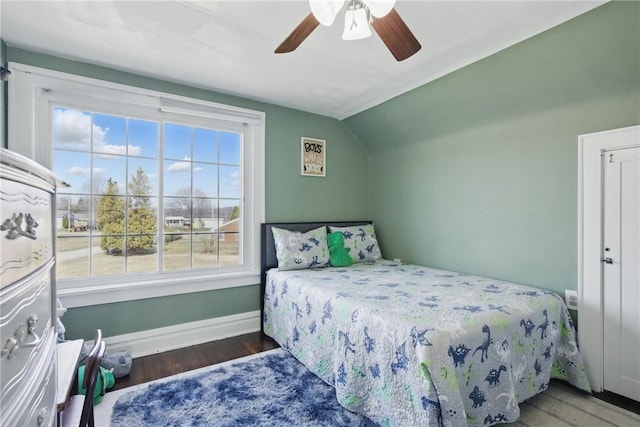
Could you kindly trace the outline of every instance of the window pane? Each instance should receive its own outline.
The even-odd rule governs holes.
[[[152,196],[157,197],[158,195],[158,174],[157,161],[131,157],[129,159],[128,171],[129,177],[128,190],[129,194]]]
[[[122,156],[114,156],[94,155],[93,160],[94,164],[93,169],[93,190],[99,194],[104,194],[111,190],[117,190],[118,194],[124,195],[126,190],[127,175],[126,166],[126,157]]]
[[[229,266],[236,265],[240,264],[240,259],[239,255],[240,249],[240,233],[221,233],[220,236],[220,266]]]
[[[158,124],[155,122],[132,119],[129,122],[128,134],[129,146],[129,155],[135,155],[152,158],[157,158],[158,152]]]
[[[151,235],[129,235],[128,242],[129,251],[127,255],[127,272],[131,273],[154,272],[158,270],[157,239],[155,234]]]
[[[52,139],[54,148],[61,148],[73,150],[89,151],[91,146],[92,125],[91,114],[86,112],[58,107],[54,107],[53,114]]]
[[[56,274],[58,278],[80,278],[89,276],[89,247],[90,239],[87,232],[75,232],[58,228],[56,240]]]
[[[94,114],[93,118],[92,139],[92,148],[94,152],[117,155],[127,155],[126,118],[101,114]]]
[[[131,228],[139,228],[138,220],[134,217],[138,214],[134,211],[129,221],[129,232],[126,240],[127,244],[127,272],[153,272],[158,270],[157,234],[144,234],[134,231],[132,232]]]
[[[224,132],[220,132],[220,163],[235,165],[240,165],[241,152],[240,145],[240,134],[234,133]]]
[[[191,160],[191,127],[187,126],[178,125],[167,123],[164,127],[164,159]]]
[[[164,194],[167,196],[175,196],[179,195],[184,197],[191,194],[191,161],[164,161]]]
[[[158,220],[157,209],[157,202],[155,198],[143,197],[128,197],[126,230],[128,234],[126,252],[128,256],[156,253],[156,241]]]
[[[193,259],[193,268],[217,267],[218,263],[218,248],[217,235],[212,233],[202,233],[194,236]]]
[[[204,232],[209,231],[213,227],[212,220],[214,213],[214,207],[217,206],[216,199],[210,199],[202,197],[194,197],[192,200],[193,226],[194,232]]]
[[[239,218],[241,214],[240,200],[236,199],[221,199],[219,202],[219,213],[221,220],[221,225],[231,221]]]
[[[193,150],[193,159],[197,161],[213,163],[217,161],[217,138],[218,132],[213,130],[196,128],[194,129]]]
[[[125,274],[125,263],[126,259],[123,255],[122,249],[124,245],[124,235],[113,235],[101,233],[97,233],[95,238],[93,238],[92,259],[92,276],[106,276],[121,275]]]
[[[126,230],[125,225],[125,211],[126,201],[124,197],[117,196],[112,193],[100,198],[97,208],[96,220],[96,224],[100,232],[102,233],[100,241],[100,249],[110,255],[121,255],[124,250],[124,240],[123,235]],[[113,183],[109,185],[113,188]]]
[[[165,234],[164,239],[163,266],[163,270],[167,271],[189,269],[191,260],[191,234]]]
[[[193,163],[193,175],[194,197],[216,197],[218,189],[218,166],[200,163]]]
[[[59,195],[56,199],[56,240],[57,272],[59,278],[87,277],[89,273],[89,234],[91,226],[90,213],[90,198],[86,196],[70,195]]]
[[[218,227],[218,199],[212,198],[199,198],[193,198],[194,216],[198,220],[194,222],[194,232],[203,233],[214,232]]]
[[[88,193],[90,191],[91,175],[91,158],[89,154],[65,151],[54,150],[54,155],[53,170],[56,176],[71,186],[68,187],[60,186],[56,189],[58,193],[73,193],[84,192]]]
[[[191,229],[192,207],[192,203],[188,194],[186,194],[182,197],[175,197],[165,198],[164,203],[165,208],[164,217],[165,221],[164,222],[165,230],[169,232],[183,232]]]
[[[240,264],[241,239],[240,234],[240,223],[239,219],[241,214],[240,200],[226,199],[228,200],[220,200],[221,223],[218,229],[220,248],[220,265],[225,266],[236,265]]]
[[[73,212],[74,207],[75,203],[74,197],[66,195],[58,195],[56,198],[56,230],[59,232],[63,230],[69,231],[72,224]]]
[[[89,205],[90,198],[86,197],[78,197],[73,209],[68,229],[72,231],[79,232],[84,232],[89,231],[94,224],[94,222],[91,217],[90,204]]]
[[[239,198],[240,196],[241,175],[240,171],[240,167],[230,166],[220,166],[220,197],[229,198]]]

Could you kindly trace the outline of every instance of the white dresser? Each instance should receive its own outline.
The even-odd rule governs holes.
[[[54,195],[56,180],[51,172],[34,162],[0,147],[0,380],[0,427],[23,427],[52,426],[56,418],[56,359],[54,241],[55,201]]]

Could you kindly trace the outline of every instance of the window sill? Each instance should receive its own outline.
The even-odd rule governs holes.
[[[112,303],[127,301],[160,297],[183,294],[255,285],[260,283],[260,276],[258,272],[244,272],[213,275],[192,276],[179,278],[158,279],[120,283],[64,288],[57,290],[57,295],[65,307],[70,308]]]

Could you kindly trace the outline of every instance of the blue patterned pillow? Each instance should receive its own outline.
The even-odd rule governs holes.
[[[323,226],[305,233],[281,229],[272,226],[278,264],[278,269],[283,270],[304,269],[308,268],[325,267],[330,265],[330,256],[327,241],[327,234],[326,227]]]
[[[381,258],[381,253],[376,236],[373,224],[366,224],[357,226],[341,227],[329,226],[330,232],[342,232],[344,236],[345,248],[350,248],[349,253],[355,263],[360,262],[376,261]]]

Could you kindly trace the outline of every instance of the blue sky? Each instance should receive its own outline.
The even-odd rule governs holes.
[[[101,114],[97,114],[55,107],[53,125],[54,173],[72,186],[66,189],[60,189],[64,193],[90,193],[90,170],[94,172],[94,191],[103,191],[105,182],[110,178],[119,184],[120,194],[124,194],[126,182],[138,167],[142,167],[153,187],[152,196],[158,196],[160,175],[156,158],[159,151],[159,124],[155,122]],[[164,196],[170,196],[192,186],[209,197],[240,198],[240,177],[241,135],[236,133],[164,123],[164,151],[161,163],[164,175]],[[240,203],[234,200],[227,205],[233,206]]]

